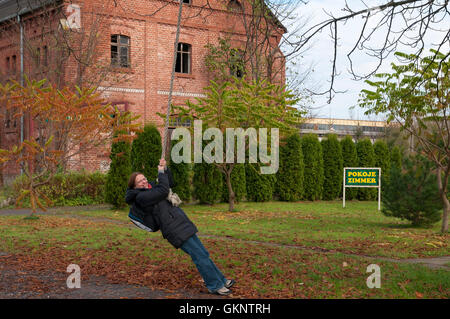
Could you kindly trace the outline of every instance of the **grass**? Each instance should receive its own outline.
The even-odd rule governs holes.
[[[405,258],[448,255],[448,235],[439,235],[439,224],[427,229],[410,227],[406,222],[384,216],[377,210],[377,203],[349,202],[344,210],[341,202],[289,203],[270,202],[266,203],[242,203],[237,205],[238,212],[225,213],[226,204],[210,206],[193,205],[182,207],[199,228],[202,235],[201,239],[210,252],[212,258],[226,275],[234,277],[239,282],[233,290],[236,297],[259,298],[449,298],[450,275],[448,270],[433,270],[421,265],[389,262],[377,257]],[[79,212],[62,212],[53,216],[42,214],[38,220],[24,220],[22,216],[0,216],[0,251],[19,254],[24,262],[64,271],[68,264],[77,263],[85,274],[103,275],[115,281],[142,284],[161,289],[175,289],[179,288],[204,289],[197,271],[190,258],[180,250],[176,250],[158,233],[148,233],[128,226],[127,211],[100,210]],[[381,270],[381,289],[369,289],[366,284],[369,264],[378,264]],[[332,250],[327,254],[307,249],[316,247]],[[266,246],[249,241],[266,242]],[[282,244],[287,246],[275,246],[271,244]],[[370,259],[362,255],[375,257]]]
[[[239,212],[226,212],[227,204],[220,204],[211,206],[197,205],[188,205],[182,207],[198,227],[201,234],[219,236],[225,236],[248,241],[261,241],[286,245],[294,245],[312,248],[316,247],[348,253],[397,258],[435,257],[448,255],[449,248],[448,241],[448,235],[441,235],[439,222],[430,228],[421,228],[413,227],[406,221],[384,216],[378,211],[376,202],[347,202],[346,209],[342,208],[342,202],[306,202],[290,203],[278,202],[256,203],[240,203],[235,206]],[[98,210],[76,213],[87,217],[98,218],[106,218],[124,222],[128,222],[127,211]]]

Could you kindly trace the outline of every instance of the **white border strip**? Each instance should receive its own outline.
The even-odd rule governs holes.
[[[109,87],[105,87],[99,86],[98,89],[100,91],[109,91],[118,92],[135,93],[145,93],[145,90],[143,89],[127,88]]]
[[[207,96],[205,94],[197,93],[178,92],[177,92],[172,92],[172,95],[175,96],[192,97],[196,97],[203,98]],[[169,91],[165,91],[159,90],[157,92],[158,95],[169,95]]]

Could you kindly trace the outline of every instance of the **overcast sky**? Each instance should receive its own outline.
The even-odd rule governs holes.
[[[337,71],[341,74],[335,81],[335,89],[339,91],[346,91],[346,93],[336,94],[331,103],[327,104],[328,96],[315,97],[313,106],[317,117],[351,119],[361,119],[384,120],[382,116],[368,118],[363,114],[364,110],[358,107],[351,111],[350,107],[357,104],[359,92],[364,88],[370,88],[362,81],[354,81],[348,71],[349,65],[346,54],[350,52],[359,36],[359,32],[364,20],[360,17],[356,17],[344,24],[338,24],[339,42],[339,49],[337,63]],[[317,84],[323,91],[328,89],[331,71],[331,63],[333,52],[333,43],[331,39],[329,28],[316,37],[311,48],[307,51],[302,60],[302,65],[315,65],[309,84]],[[341,10],[345,5],[345,0],[310,0],[308,4],[299,6],[300,15],[311,20],[307,24],[311,26],[328,18],[323,10],[328,12],[332,12],[335,18],[346,14]],[[354,54],[353,64],[356,71],[362,73],[372,70],[374,66],[378,64],[378,60],[369,56],[364,52],[359,51]],[[350,7],[355,10],[366,8],[362,0],[346,0]],[[390,62],[399,63],[395,57],[391,56],[383,65],[379,72],[391,71]],[[387,0],[365,0],[366,4],[372,7],[387,2]],[[432,47],[433,40],[442,39],[442,33],[438,35],[430,35],[426,42]],[[381,34],[371,39],[371,45],[376,46],[382,43]],[[448,18],[439,24],[442,29],[450,29],[450,22]],[[401,52],[412,53],[412,48],[402,47]],[[373,20],[368,27],[374,27],[377,21]]]

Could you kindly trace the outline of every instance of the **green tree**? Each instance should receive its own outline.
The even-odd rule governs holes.
[[[276,192],[279,198],[284,201],[297,201],[301,199],[303,194],[304,165],[301,139],[298,133],[294,133],[286,139],[285,144],[280,147],[280,160],[279,169],[277,175]]]
[[[123,141],[112,143],[110,156],[111,162],[106,181],[105,190],[105,198],[107,202],[111,204],[116,208],[122,208],[126,206],[124,193],[126,193],[129,177],[132,172],[130,158],[130,143]]]
[[[343,169],[343,160],[341,146],[337,137],[335,134],[331,134],[327,136],[327,138],[322,140],[321,142],[323,154],[324,179],[323,194],[323,199],[327,200],[331,200],[335,199],[340,195],[342,187]]]
[[[381,168],[381,176],[382,176],[387,180],[389,179],[390,167],[391,167],[389,150],[387,144],[387,143],[382,140],[378,140],[373,144],[375,159],[375,167],[377,167]]]
[[[313,134],[308,134],[302,137],[302,149],[304,160],[304,193],[303,197],[308,200],[312,200],[312,201],[321,199],[323,195],[323,184],[324,176],[323,159],[322,148],[317,135]]]
[[[350,136],[346,136],[345,138],[341,140],[341,145],[343,161],[343,167],[358,167],[358,157],[355,144]],[[357,197],[358,189],[356,188],[350,187],[352,188],[346,188],[346,199],[350,199],[348,200],[354,199]]]
[[[268,144],[272,145],[272,137],[271,132],[272,128],[282,136],[294,131],[301,118],[302,112],[293,107],[298,100],[295,96],[284,87],[264,81],[248,81],[244,78],[240,79],[233,78],[232,82],[227,81],[220,83],[211,81],[209,86],[204,90],[206,97],[197,99],[196,103],[186,101],[187,107],[181,106],[174,107],[181,118],[193,120],[197,119],[202,120],[203,127],[218,130],[223,134],[214,134],[214,139],[207,146],[211,145],[215,155],[211,161],[225,176],[229,197],[229,210],[233,212],[236,195],[232,187],[231,177],[233,170],[239,160],[238,155],[240,149],[245,152],[249,151],[250,140],[253,144],[259,140],[248,137],[253,132],[258,132],[261,139],[261,129],[267,129],[267,135]],[[217,145],[223,145],[217,139],[217,135],[222,135],[225,139],[228,134],[233,134],[243,141],[243,147],[236,147],[237,151],[232,150],[232,160],[227,160],[227,148],[232,146],[222,147],[222,154],[218,150]],[[276,135],[272,135],[275,140],[274,149],[268,148],[268,154],[277,155],[278,148]],[[264,165],[260,165],[262,170],[266,169]],[[238,132],[242,128],[242,135]],[[194,130],[195,125],[190,128]],[[216,154],[219,160],[215,159]]]
[[[145,175],[148,180],[155,180],[157,177],[157,169],[162,151],[161,138],[160,134],[155,125],[147,124],[142,131],[138,133],[132,144],[131,151],[131,163],[132,171],[139,172]]]
[[[372,143],[367,137],[357,142],[356,146],[358,157],[358,167],[366,167],[370,168],[375,167],[375,155]],[[372,200],[376,199],[377,193],[377,189],[373,188],[358,188],[358,200]]]
[[[439,221],[441,217],[441,210],[442,206],[439,199],[439,190],[436,182],[436,178],[432,172],[434,165],[421,155],[410,158],[406,158],[404,164],[404,173],[398,166],[394,165],[391,170],[390,180],[383,179],[383,191],[382,198],[383,206],[382,213],[387,216],[397,217],[411,221],[413,225],[418,226],[422,225],[427,226]]]
[[[448,217],[450,210],[450,204],[447,194],[447,190],[450,173],[450,121],[449,117],[450,93],[450,78],[449,74],[450,60],[450,55],[430,49],[430,56],[423,57],[412,54],[395,53],[407,63],[400,65],[392,64],[392,72],[375,75],[375,81],[365,81],[371,86],[373,90],[362,90],[360,106],[367,109],[366,114],[387,114],[388,122],[395,121],[406,131],[414,137],[415,151],[421,151],[423,155],[433,162],[437,171],[436,177],[443,209],[443,214],[441,232],[448,232]]]

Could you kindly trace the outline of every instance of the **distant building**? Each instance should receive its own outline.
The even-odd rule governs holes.
[[[352,120],[344,119],[316,118],[310,118],[300,125],[300,135],[311,133],[317,134],[320,140],[328,134],[336,134],[340,139],[348,135],[352,137],[354,141],[363,138],[368,138],[373,142],[377,139],[381,138],[385,136],[385,130],[388,125],[385,121]]]

